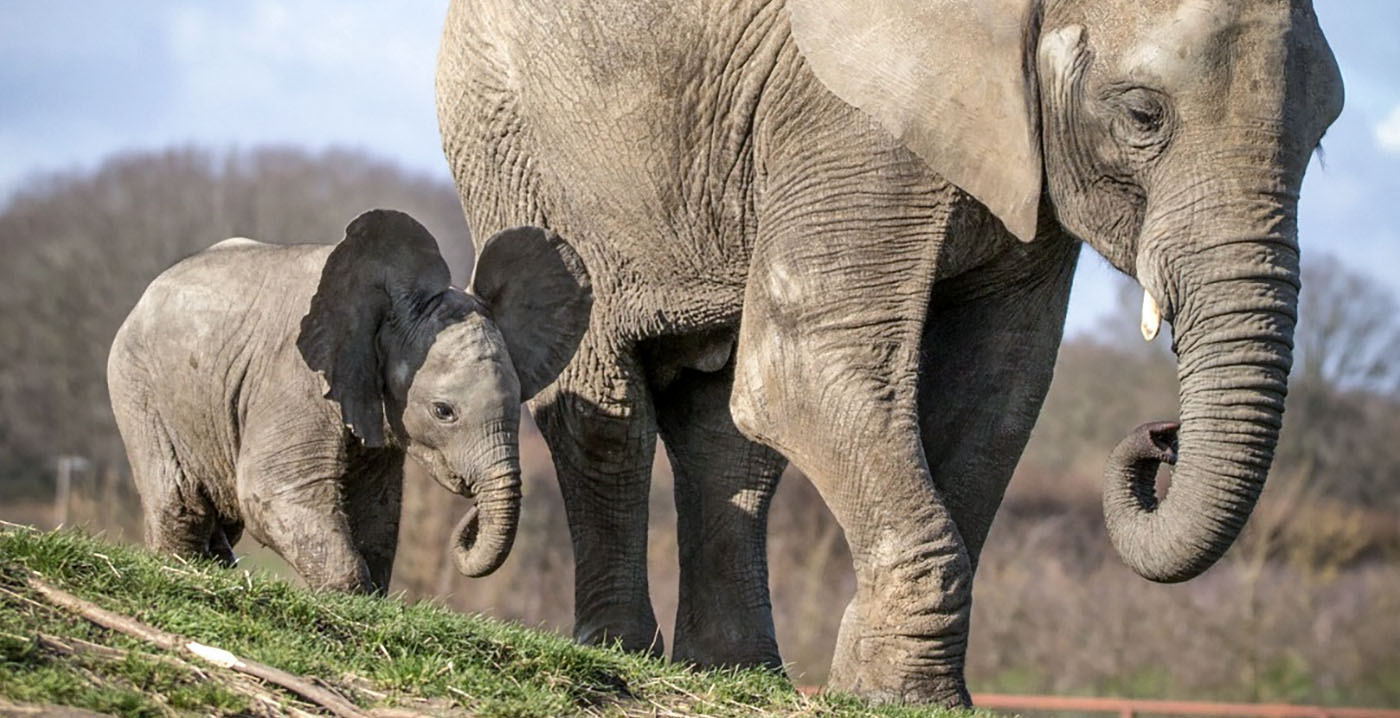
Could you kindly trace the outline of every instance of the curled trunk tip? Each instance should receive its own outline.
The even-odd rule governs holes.
[[[1157,508],[1156,475],[1161,464],[1175,464],[1177,459],[1179,422],[1163,421],[1142,424],[1130,432],[1115,448],[1110,459],[1110,467],[1116,469],[1108,472],[1104,494],[1105,503],[1132,503],[1137,510],[1151,512]]]
[[[1156,491],[1156,475],[1162,463],[1175,464],[1177,459],[1179,422],[1149,422],[1138,426],[1119,442],[1111,454],[1107,465],[1103,490],[1103,507],[1110,540],[1123,561],[1138,574],[1150,580],[1161,582],[1174,582],[1191,578],[1176,565],[1164,566],[1160,561],[1161,556],[1146,555],[1139,534],[1134,534],[1158,507]]]
[[[456,525],[451,549],[454,563],[458,571],[464,575],[475,578],[487,576],[497,570],[508,556],[513,537],[513,530],[509,530],[507,536],[482,536],[479,505],[472,505]],[[488,529],[487,534],[494,534],[496,530]]]

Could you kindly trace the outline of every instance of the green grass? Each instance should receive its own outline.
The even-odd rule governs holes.
[[[506,716],[621,715],[798,716],[890,716],[949,715],[924,708],[868,705],[844,695],[802,696],[780,677],[761,671],[694,672],[676,664],[619,651],[582,647],[564,638],[479,616],[457,614],[434,604],[308,591],[265,574],[173,560],[67,531],[48,533],[13,528],[0,531],[0,701],[63,704],[125,716],[206,715],[267,715],[278,711],[247,693],[256,683],[187,657],[176,657],[121,634],[103,629],[48,604],[25,582],[32,575],[106,608],[162,629],[328,684],[364,708],[401,708],[425,713]],[[122,650],[122,655],[70,654],[39,637],[55,637],[70,644],[80,640]],[[287,693],[263,685],[263,694],[275,693],[277,705],[313,709]]]

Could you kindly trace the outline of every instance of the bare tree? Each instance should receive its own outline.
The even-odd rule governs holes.
[[[1400,472],[1400,450],[1392,438],[1400,433],[1400,308],[1392,293],[1371,278],[1346,268],[1333,256],[1310,257],[1303,271],[1294,368],[1277,462],[1297,467],[1304,481],[1315,485],[1317,493],[1354,502],[1397,503],[1392,478]]]
[[[1303,270],[1302,279],[1293,381],[1322,386],[1335,390],[1366,389],[1392,395],[1400,388],[1400,305],[1393,294],[1375,280],[1347,268],[1334,256],[1309,257]]]

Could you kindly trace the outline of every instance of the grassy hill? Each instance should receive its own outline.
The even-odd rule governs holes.
[[[432,715],[562,716],[567,715],[848,716],[906,716],[940,714],[926,709],[869,706],[846,696],[802,696],[780,678],[760,671],[693,672],[675,664],[616,651],[581,647],[557,636],[478,616],[458,614],[432,604],[312,592],[260,573],[182,562],[70,532],[43,533],[19,527],[0,528],[0,704],[56,704],[127,716],[210,715],[271,715],[319,713],[320,708],[293,693],[177,651],[101,627],[56,604],[40,590],[49,585],[157,629],[287,671],[345,697],[366,714],[383,716]]]

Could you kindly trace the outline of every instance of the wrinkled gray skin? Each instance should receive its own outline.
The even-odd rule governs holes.
[[[415,457],[444,488],[476,498],[452,552],[461,572],[485,576],[506,559],[517,527],[520,493],[518,434],[520,402],[553,380],[572,354],[588,322],[591,284],[576,253],[556,236],[531,226],[506,230],[484,243],[470,293],[448,286],[448,269],[428,231],[406,214],[376,209],[355,219],[338,245],[275,246],[241,238],[226,240],[177,264],[153,281],[115,337],[107,371],[112,403],[142,501],[147,544],[158,550],[234,563],[232,547],[245,529],[284,558],[313,586],[355,592],[386,591],[397,542],[405,452]]]
[[[963,669],[976,558],[1049,385],[1081,240],[1141,282],[1172,326],[1182,386],[1178,454],[1174,427],[1137,429],[1110,461],[1106,509],[1113,541],[1128,564],[1153,581],[1182,581],[1207,569],[1236,538],[1265,480],[1280,425],[1299,286],[1296,201],[1308,157],[1343,104],[1339,72],[1307,0],[919,0],[766,0],[561,3],[538,0],[457,0],[449,13],[438,68],[439,121],[468,218],[478,236],[521,222],[545,225],[573,242],[594,274],[597,311],[576,358],[532,404],[558,466],[576,553],[576,637],[655,648],[645,557],[647,484],[658,431],[676,469],[682,583],[674,655],[700,663],[777,664],[764,558],[765,513],[785,455],[810,476],[846,532],[858,581],[835,648],[831,687],[885,700],[967,703]],[[1159,504],[1142,487],[1159,460],[1179,457],[1171,494]]]

